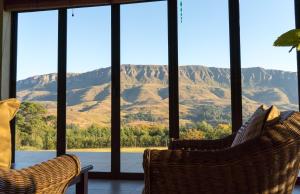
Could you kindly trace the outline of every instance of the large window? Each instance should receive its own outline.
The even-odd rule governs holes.
[[[38,163],[46,160],[55,157],[56,153],[56,129],[57,85],[57,16],[57,11],[45,11],[43,12],[25,13],[19,14],[19,18],[18,27],[19,31],[18,35],[17,80],[17,98],[22,102],[21,107],[16,120],[16,162],[24,164],[26,160],[30,165]]]
[[[179,79],[180,137],[186,139],[217,139],[231,134],[231,100],[230,77],[229,36],[228,9],[228,0],[189,0],[183,2],[183,13],[178,14],[179,40]]]
[[[146,148],[166,149],[170,138],[195,139],[219,139],[232,133],[232,124],[236,130],[241,121],[241,114],[246,120],[260,104],[275,105],[282,110],[298,110],[298,85],[297,64],[295,53],[288,53],[289,48],[276,48],[272,46],[275,39],[284,32],[294,27],[294,0],[237,1],[219,0],[174,0],[82,8],[32,12],[13,14],[13,21],[18,21],[18,36],[14,38],[12,43],[17,42],[17,61],[17,65],[13,62],[12,67],[17,66],[17,98],[21,100],[22,104],[16,120],[16,163],[31,165],[44,161],[66,152],[79,156],[83,165],[94,164],[94,176],[115,178],[130,174],[132,178],[141,178],[143,153]],[[242,65],[241,80],[236,79],[241,75],[232,76],[230,72],[240,72],[239,51],[241,51]],[[240,25],[237,17],[240,2]],[[240,26],[242,40],[237,34]],[[242,84],[242,96],[240,92],[240,80]],[[12,29],[16,27],[13,22]]]
[[[104,7],[84,8],[76,9],[72,10],[68,10],[68,39],[67,86],[67,147],[68,151],[77,155],[83,164],[94,164],[94,171],[106,172],[111,170],[111,118],[111,53],[111,25],[110,14],[111,10],[109,6],[102,6]]]
[[[145,3],[121,6],[121,75],[121,153],[121,172],[143,172],[142,167],[142,157],[144,149],[152,147],[159,148],[167,148],[169,116],[168,113],[168,69],[167,62],[168,58],[167,47],[167,2],[156,2],[154,3]]]
[[[275,39],[280,35],[290,29],[293,29],[295,25],[294,14],[294,0],[266,0],[264,1],[256,0],[254,1],[241,1],[240,4],[241,19],[240,17],[241,29],[242,73],[243,105],[243,113],[244,119],[250,116],[260,104],[270,105],[274,104],[282,110],[298,110],[298,99],[297,68],[295,52],[289,53],[289,48],[276,48],[272,46]]]

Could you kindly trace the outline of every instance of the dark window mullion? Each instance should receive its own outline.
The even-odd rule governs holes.
[[[17,49],[18,29],[18,13],[14,12],[12,12],[11,17],[11,35],[10,62],[10,69],[9,96],[11,98],[16,98],[17,75]],[[15,163],[15,151],[16,145],[15,147],[16,139],[15,141],[16,135],[16,131],[15,120],[14,118],[11,122],[11,133],[12,153],[12,163]]]
[[[66,153],[66,86],[67,58],[67,10],[65,9],[60,9],[58,12],[58,67],[57,90],[57,157]]]
[[[117,178],[120,174],[120,139],[121,141],[120,134],[121,126],[120,121],[121,123],[120,112],[120,89],[121,91],[120,82],[120,75],[121,77],[120,70],[121,63],[120,50],[120,5],[116,4],[111,6],[111,64],[111,120],[111,151],[112,149],[111,156],[111,170],[113,177]]]
[[[229,0],[229,27],[230,33],[229,31],[230,37],[230,63],[231,85],[231,94],[232,128],[233,132],[238,130],[242,124],[242,99],[241,66],[241,62],[240,39],[240,23],[239,4],[239,0]]]
[[[177,5],[177,0],[168,0],[168,48],[169,62],[168,66],[169,72],[169,137],[172,138],[179,138],[179,90],[178,81],[179,83],[178,74],[178,17],[177,12],[178,14]]]
[[[300,29],[300,0],[294,0],[295,4],[295,25],[297,29]],[[300,109],[300,75],[299,77],[300,69],[300,51],[297,51],[297,68],[298,84],[298,97],[299,111]],[[296,185],[299,185],[300,181],[300,179],[298,176],[296,183]]]
[[[300,29],[300,0],[294,0],[295,4],[295,24],[297,29]],[[300,53],[298,50],[297,53],[297,67],[298,83],[298,97],[299,111],[300,109],[300,75],[299,77],[300,69]]]

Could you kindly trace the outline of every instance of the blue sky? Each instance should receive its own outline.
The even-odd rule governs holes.
[[[294,27],[294,15],[293,0],[240,0],[241,22],[241,37],[242,67],[260,67],[292,71],[296,71],[296,60],[295,53],[288,53],[289,48],[276,48],[272,46],[274,40],[282,33]],[[229,67],[229,42],[228,9],[227,0],[183,0],[183,21],[179,23],[179,59],[180,65],[203,65],[221,67]],[[127,5],[121,5],[121,63],[126,64],[168,64],[167,25],[167,2],[153,2]],[[74,18],[70,9],[68,15],[68,72],[82,72],[110,66],[111,45],[110,26],[110,6],[74,9]],[[23,13],[19,15],[18,52],[18,79],[23,79],[35,75],[57,72],[57,11],[43,11],[45,12]]]

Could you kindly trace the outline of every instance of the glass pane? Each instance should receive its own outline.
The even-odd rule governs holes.
[[[57,97],[57,38],[57,11],[43,11],[45,12],[23,13],[19,14],[18,32],[17,81],[17,98],[22,102],[20,110],[17,115],[16,124],[16,162],[18,166],[26,166],[35,164],[47,160],[56,156],[56,119]]]
[[[78,155],[83,165],[90,164],[94,166],[94,171],[111,172],[111,68],[111,25],[110,14],[111,10],[109,6],[102,7],[82,8],[72,10],[68,10],[68,58],[67,99],[67,152]]]
[[[190,0],[183,2],[182,8],[183,12],[179,12],[178,24],[179,30],[179,81],[180,125],[180,138],[185,139],[218,139],[231,134],[231,97],[230,74],[229,34],[228,7],[228,0]],[[179,3],[179,10],[182,10]]]
[[[167,63],[168,59],[167,24],[167,2],[157,2],[153,3],[145,3],[125,5],[121,6],[121,60],[122,64],[121,71],[121,144],[121,172],[143,172],[142,165],[142,159],[144,148],[154,147],[159,149],[167,147],[168,131],[168,96],[168,70]]]
[[[242,64],[243,114],[244,120],[250,116],[260,104],[275,105],[282,110],[298,110],[298,96],[297,69],[295,52],[289,53],[290,48],[284,47],[273,47],[273,42],[283,33],[294,28],[295,24],[294,15],[294,0],[267,0],[261,1],[257,0],[251,1],[243,0],[240,2],[241,20],[241,30]]]

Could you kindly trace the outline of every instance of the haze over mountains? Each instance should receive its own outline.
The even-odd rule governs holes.
[[[194,65],[179,67],[180,89],[180,114],[181,124],[186,124],[196,122],[204,118],[212,123],[219,122],[230,122],[230,70],[225,68],[218,68]],[[154,124],[159,122],[163,125],[168,125],[168,70],[167,66],[154,65],[121,65],[121,99],[122,109],[121,113],[123,124],[137,125],[144,124]],[[96,70],[84,73],[71,73],[67,75],[67,120],[69,124],[73,123],[85,126],[94,123],[105,126],[110,126],[111,68],[102,68]],[[261,104],[274,104],[278,106],[282,109],[297,109],[297,74],[293,72],[289,72],[277,70],[268,70],[261,68],[247,68],[242,70],[243,98],[243,108],[244,116],[248,115],[252,112]],[[32,101],[44,103],[47,107],[50,114],[55,114],[56,110],[57,86],[57,74],[48,74],[31,77],[17,82],[17,97],[23,101]]]

